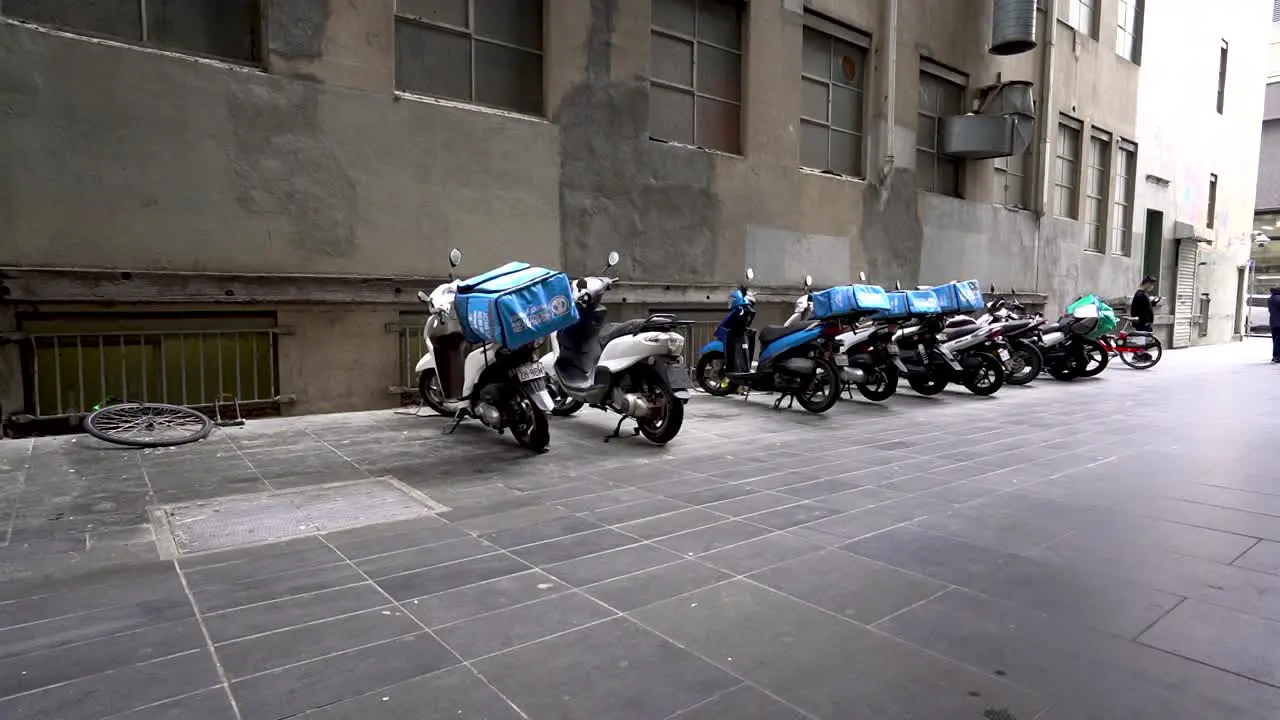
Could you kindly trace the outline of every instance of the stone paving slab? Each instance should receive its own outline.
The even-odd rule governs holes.
[[[613,422],[593,410],[553,423],[553,452],[532,457],[504,437],[465,426],[445,437],[442,420],[384,412],[255,421],[184,448],[124,451],[81,436],[0,443],[0,717],[99,720],[464,717],[599,720],[861,718],[1280,718],[1280,551],[1280,480],[1269,452],[1280,429],[1280,385],[1260,343],[1174,352],[1151,373],[1114,367],[1095,380],[1066,384],[1044,379],[984,401],[953,390],[925,400],[905,390],[883,406],[848,400],[823,416],[770,409],[767,399],[693,399],[681,438],[665,449],[632,438],[602,443]],[[289,540],[160,559],[148,512],[157,505],[263,497],[385,476],[449,508],[436,515],[309,532]]]

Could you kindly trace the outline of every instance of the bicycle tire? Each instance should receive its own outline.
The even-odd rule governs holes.
[[[121,403],[100,408],[84,419],[83,426],[88,434],[102,441],[124,446],[149,448],[178,446],[202,440],[209,435],[213,428],[213,421],[202,413],[187,407],[160,403]],[[190,427],[173,436],[165,437],[122,434],[125,429],[140,432],[154,432],[157,420],[173,429],[179,428],[179,423],[185,423],[182,427]]]

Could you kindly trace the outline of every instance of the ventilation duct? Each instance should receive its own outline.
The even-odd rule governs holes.
[[[1037,0],[993,0],[993,17],[991,45],[989,51],[991,55],[1010,56],[1028,52],[1036,48]]]
[[[1031,82],[1011,81],[994,87],[987,95],[978,113],[943,118],[940,149],[943,154],[953,157],[977,160],[1020,155],[1026,152],[1034,140],[1035,109]]]

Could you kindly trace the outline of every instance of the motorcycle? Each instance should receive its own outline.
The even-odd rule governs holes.
[[[1003,329],[999,324],[980,325],[976,323],[947,329],[941,314],[912,319],[898,329],[887,343],[886,351],[892,359],[900,375],[905,375],[911,388],[921,395],[937,395],[952,381],[961,384],[973,394],[981,396],[993,395],[1005,384],[1007,374],[1005,363],[1010,361],[1012,355],[1002,337]]]
[[[1043,369],[1043,356],[1040,350],[1041,337],[1040,328],[1045,324],[1041,316],[1029,317],[1016,314],[1010,307],[1020,307],[1012,290],[1009,296],[1012,300],[996,296],[994,284],[991,288],[992,299],[987,301],[985,314],[976,319],[965,316],[958,316],[947,321],[946,328],[959,327],[975,323],[981,325],[998,324],[1003,328],[1002,336],[1008,345],[1011,358],[1006,364],[1006,384],[1018,386],[1026,385],[1039,376]]]
[[[896,393],[898,382],[897,370],[888,354],[884,350],[885,343],[897,328],[895,324],[871,322],[865,317],[852,317],[835,339],[836,348],[835,359],[840,371],[844,390],[852,400],[852,390],[855,386],[866,399],[881,403]],[[806,275],[806,293],[797,299],[792,315],[785,324],[791,326],[807,320],[813,311],[810,290],[812,278]],[[866,273],[859,272],[861,282],[867,282]]]
[[[605,324],[607,311],[600,301],[616,280],[606,276],[578,278],[574,285],[579,321],[551,336],[552,350],[539,360],[550,378],[554,403],[553,416],[570,416],[586,405],[617,413],[621,416],[614,431],[605,441],[619,436],[623,422],[631,418],[637,423],[636,432],[655,444],[666,444],[676,437],[682,425],[691,382],[688,368],[683,362],[684,336],[674,328],[692,323],[679,321],[672,315],[656,314],[644,319]],[[620,261],[617,251],[610,252],[604,274]]]
[[[502,435],[509,428],[519,445],[536,452],[546,451],[550,440],[547,414],[555,407],[547,388],[545,369],[534,357],[536,345],[531,342],[509,350],[493,342],[484,342],[469,352],[456,303],[460,282],[454,278],[454,270],[462,260],[462,253],[455,248],[449,254],[450,280],[436,287],[430,294],[418,290],[417,298],[428,307],[429,316],[424,326],[424,337],[428,350],[416,365],[423,404],[441,414],[454,415],[454,424],[445,431],[451,434],[464,418],[471,417]]]
[[[798,320],[790,325],[768,326],[757,332],[750,326],[755,316],[755,295],[745,285],[754,279],[754,270],[748,267],[745,276],[747,280],[731,293],[728,313],[716,329],[714,338],[700,349],[693,376],[701,389],[713,396],[726,396],[743,388],[750,392],[777,392],[779,396],[773,407],[778,410],[784,400],[799,401],[805,411],[822,414],[835,405],[840,395],[840,371],[833,357],[834,337],[839,334],[839,324]],[[754,360],[757,340],[759,356]]]

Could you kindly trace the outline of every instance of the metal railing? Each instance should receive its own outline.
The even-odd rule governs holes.
[[[241,404],[286,402],[291,398],[280,397],[277,354],[278,336],[286,331],[278,327],[240,330],[168,330],[74,333],[27,333],[30,354],[25,365],[33,419],[78,415],[109,399],[176,404],[193,407],[211,407],[234,398]]]

